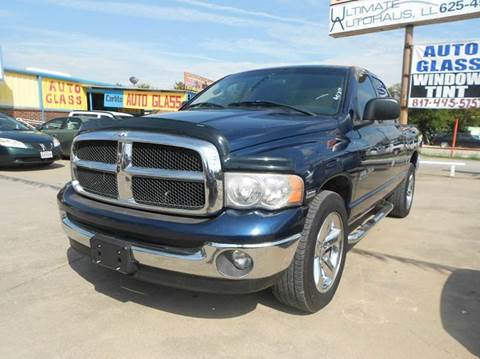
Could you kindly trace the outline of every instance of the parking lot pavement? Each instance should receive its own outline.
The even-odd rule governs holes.
[[[211,295],[166,288],[136,281],[113,272],[96,267],[70,250],[60,228],[56,209],[55,188],[68,179],[69,171],[66,161],[55,168],[30,171],[0,171],[1,224],[0,241],[0,358],[62,357],[237,357],[410,358],[468,358],[480,355],[480,178],[465,173],[453,178],[438,170],[422,169],[418,175],[416,200],[410,216],[404,220],[386,219],[349,252],[343,278],[336,296],[328,307],[313,315],[304,315],[277,304],[269,292],[240,296]]]
[[[70,162],[67,160],[60,160],[47,167],[22,167],[4,168],[0,169],[0,179],[16,179],[23,183],[28,182],[34,182],[37,186],[44,185],[48,187],[56,188],[60,189],[70,178]]]
[[[421,168],[423,174],[433,174],[438,175],[449,176],[450,174],[451,163],[461,164],[455,168],[456,175],[476,178],[480,178],[480,160],[462,159],[457,159],[434,157],[428,157],[421,155]]]

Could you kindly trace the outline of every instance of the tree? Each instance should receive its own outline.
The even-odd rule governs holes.
[[[146,83],[138,83],[137,86],[137,88],[146,89],[150,89],[153,87],[150,84]]]
[[[409,109],[409,123],[415,125],[419,130],[421,132],[426,143],[430,143],[433,135],[437,133],[446,132],[453,132],[454,123],[457,117],[459,120],[459,131],[464,133],[467,129],[467,127],[473,127],[480,126],[480,109]],[[398,100],[400,100],[401,88],[401,84],[395,84],[388,88],[391,95]]]
[[[184,82],[180,81],[179,82],[175,82],[174,89],[179,90],[186,90],[186,86]]]
[[[422,133],[427,144],[435,133],[448,132],[453,132],[456,117],[459,119],[459,132],[466,132],[468,127],[476,127],[480,126],[480,109],[456,109],[452,110],[446,109],[411,109],[409,112],[409,122],[417,127]]]
[[[401,85],[399,84],[395,84],[388,88],[388,90],[392,97],[400,101],[401,91]]]

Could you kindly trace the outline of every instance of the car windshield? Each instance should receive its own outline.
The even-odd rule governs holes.
[[[327,115],[334,115],[338,113],[342,104],[346,75],[346,71],[339,68],[322,68],[288,68],[252,71],[228,76],[214,84],[185,108],[193,110],[202,108],[217,109],[232,107],[238,108],[243,106],[251,108],[262,107],[276,107],[299,112]]]
[[[14,130],[23,131],[31,131],[31,129],[26,126],[18,121],[10,117],[5,115],[1,115],[0,118],[0,131],[16,131]]]

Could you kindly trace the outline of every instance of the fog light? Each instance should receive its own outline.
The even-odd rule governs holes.
[[[218,272],[224,276],[228,278],[234,278],[238,279],[246,277],[252,270],[254,266],[253,259],[246,253],[242,251],[238,250],[228,250],[219,254],[216,259],[216,264]]]
[[[251,267],[252,263],[252,259],[251,258],[247,253],[237,250],[236,250],[232,252],[232,257],[233,263],[236,268],[240,270],[245,270]]]

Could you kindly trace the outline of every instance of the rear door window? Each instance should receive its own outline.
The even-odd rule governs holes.
[[[65,121],[65,118],[59,118],[50,121],[44,124],[43,129],[48,130],[55,130],[60,129],[63,125]]]
[[[65,124],[64,128],[67,130],[79,130],[82,124],[82,120],[79,118],[78,117],[76,118],[70,117],[72,118],[68,118]]]

